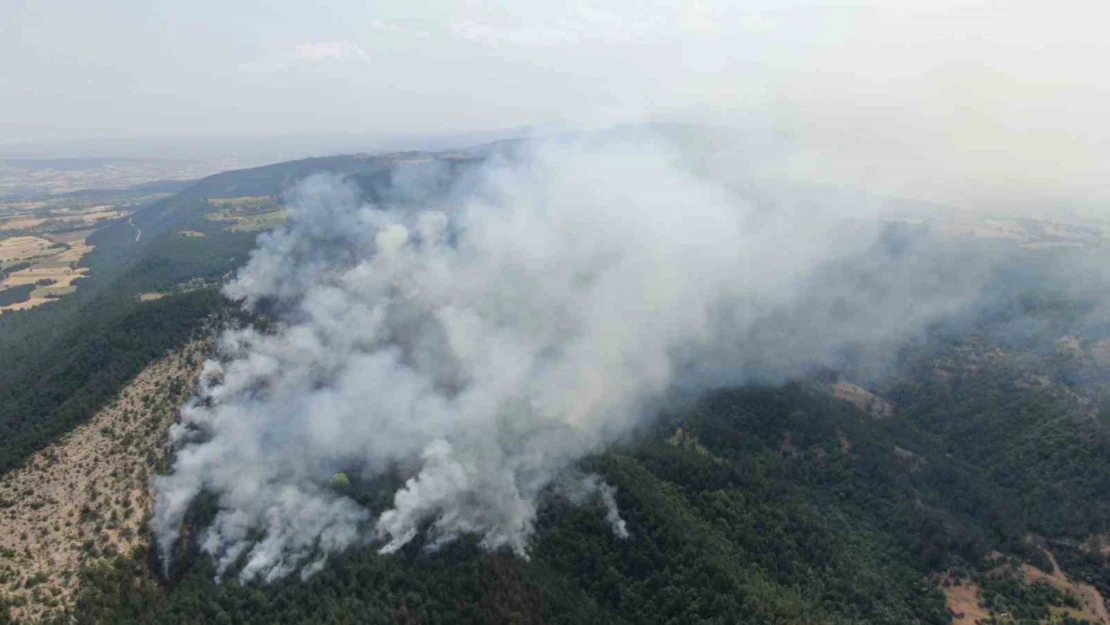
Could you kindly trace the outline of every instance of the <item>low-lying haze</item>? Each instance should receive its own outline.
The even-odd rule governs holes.
[[[285,0],[263,3],[166,3],[114,0],[94,5],[70,0],[0,2],[0,55],[7,70],[0,79],[0,135],[5,143],[165,137],[262,137],[333,133],[373,136],[450,134],[548,124],[678,120],[775,130],[789,147],[789,160],[769,164],[786,174],[992,210],[1042,211],[1047,205],[1104,208],[1110,85],[1104,66],[1110,47],[1104,32],[1110,9],[1105,3],[977,0],[818,2],[701,0],[676,4],[649,0],[561,3],[539,2],[333,2],[326,8]]]

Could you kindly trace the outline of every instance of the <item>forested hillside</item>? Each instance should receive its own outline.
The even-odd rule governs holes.
[[[12,311],[0,315],[0,441],[0,473],[15,469],[26,456],[88,418],[144,366],[183,341],[208,316],[228,308],[215,287],[244,262],[259,232],[238,230],[210,217],[215,208],[210,200],[246,196],[271,196],[279,199],[292,183],[318,172],[352,175],[366,190],[388,186],[390,157],[351,156],[313,159],[221,174],[196,182],[172,196],[140,207],[131,219],[118,219],[88,237],[95,249],[81,261],[91,272],[79,282],[78,293],[30,311]],[[155,293],[159,301],[140,301],[141,294]]]
[[[75,612],[79,623],[363,623],[367,622],[642,623],[950,623],[941,578],[977,583],[996,614],[1010,613],[1029,623],[1061,617],[1078,599],[1066,593],[999,573],[999,552],[1051,573],[1052,566],[1041,539],[1059,518],[1076,535],[1105,531],[1101,510],[1109,501],[1096,469],[1071,477],[1069,487],[1053,494],[998,478],[1008,471],[977,449],[986,439],[931,427],[927,404],[899,406],[892,418],[880,420],[833,396],[822,383],[717,391],[684,414],[664,419],[655,429],[620,450],[590,459],[581,469],[600,472],[614,487],[630,537],[615,538],[599,503],[579,508],[553,496],[546,501],[531,560],[482,552],[470,541],[429,553],[417,545],[388,557],[369,547],[352,552],[308,580],[291,579],[271,584],[213,583],[211,562],[196,556],[170,580],[160,581],[149,572],[150,553],[140,550],[114,567],[87,571],[88,587]],[[1014,403],[1049,420],[1081,419],[1074,402],[1053,389],[1022,389],[1012,371],[1002,369],[991,374]],[[945,398],[966,407],[960,420],[989,424],[996,387],[956,372],[961,381]],[[1107,592],[1104,561],[1087,559],[1066,569]],[[1048,471],[1056,442],[1042,455],[1015,455],[1009,465]],[[350,495],[373,505],[381,485],[354,483]],[[1067,562],[1092,557],[1054,542],[1047,546]],[[1038,429],[1012,422],[1016,438],[1038,436]],[[899,387],[897,397],[909,397],[913,387]],[[1082,444],[1072,444],[1070,454],[1084,454]],[[1013,452],[1004,443],[996,458]],[[1044,482],[1069,478],[1047,474]],[[193,521],[203,526],[204,509]]]
[[[1104,622],[1097,605],[1109,594],[1110,444],[1110,328],[1101,306],[1103,284],[1092,281],[1082,288],[1060,288],[1057,255],[1031,250],[997,272],[981,302],[906,343],[884,372],[845,361],[839,369],[822,367],[782,384],[718,389],[662,414],[611,450],[589,456],[572,471],[598,474],[612,487],[629,536],[615,537],[600,499],[579,507],[552,492],[541,498],[538,523],[528,558],[484,550],[470,537],[431,550],[418,538],[391,556],[369,539],[303,580],[294,575],[271,583],[237,581],[243,558],[216,582],[215,564],[200,548],[204,530],[217,511],[214,497],[202,497],[192,509],[168,577],[145,532],[134,550],[84,569],[74,604],[52,603],[57,623],[932,623],[970,623],[966,610],[998,623]],[[90,236],[89,275],[74,295],[31,311],[0,315],[0,472],[16,471],[27,458],[90,418],[145,367],[198,333],[213,314],[232,324],[249,321],[217,288],[246,260],[259,232],[284,222],[288,185],[320,170],[346,176],[368,200],[411,201],[414,188],[433,195],[441,188],[407,184],[414,171],[398,176],[398,163],[434,168],[435,180],[457,179],[474,163],[469,153],[313,159],[209,177],[110,224]],[[378,514],[409,475],[399,466],[386,480],[345,479],[334,488]],[[146,470],[167,470],[152,452]],[[43,581],[16,579],[24,589]]]

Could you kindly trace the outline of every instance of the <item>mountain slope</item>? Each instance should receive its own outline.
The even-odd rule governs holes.
[[[1052,572],[1051,556],[1027,539],[1034,515],[1007,498],[1008,491],[980,475],[976,466],[949,456],[942,441],[914,426],[901,412],[879,421],[819,385],[790,385],[778,388],[735,389],[715,393],[681,416],[670,417],[624,448],[588,460],[582,469],[599,472],[614,487],[630,536],[623,541],[612,534],[599,501],[579,508],[556,497],[546,498],[530,560],[483,553],[469,540],[431,553],[414,543],[395,556],[380,556],[371,545],[349,553],[306,581],[291,579],[268,584],[212,583],[212,561],[194,554],[166,587],[153,581],[143,554],[86,573],[87,592],[78,600],[78,622],[135,623],[494,622],[705,623],[947,623],[951,620],[942,579],[979,579],[992,604],[1027,614],[1064,614],[1080,596],[1069,592],[1044,593],[1022,581],[996,583],[994,556],[999,551]],[[372,504],[379,486],[356,484],[353,496]],[[192,522],[202,527],[207,513],[202,506]]]
[[[211,288],[244,262],[259,233],[235,231],[205,216],[214,209],[207,199],[249,194],[279,197],[291,183],[318,172],[349,175],[367,190],[388,183],[390,167],[397,155],[379,156],[344,156],[305,160],[219,174],[194,183],[177,194],[138,208],[130,220],[120,219],[96,231],[88,240],[96,248],[81,261],[91,271],[75,294],[34,310],[0,315],[0,440],[0,474],[18,467],[27,456],[85,420],[146,365],[182,340],[207,317],[225,308],[227,303]],[[171,294],[173,299],[139,302],[143,293]],[[183,236],[180,230],[195,231],[205,236]]]
[[[80,570],[87,565],[129,553],[146,542],[145,516],[153,501],[149,481],[162,456],[167,426],[175,420],[176,408],[186,397],[210,344],[201,340],[173,352],[144,369],[119,394],[114,401],[56,443],[32,455],[21,468],[0,477],[0,550],[5,556],[0,569],[0,594],[13,603],[12,617],[34,622],[70,610],[80,590]]]
[[[99,623],[767,623],[947,623],[962,611],[1017,623],[1101,617],[1094,593],[1110,594],[1110,571],[1102,545],[1110,510],[1105,325],[1094,280],[1087,292],[1057,289],[1050,256],[1026,255],[1027,266],[1007,266],[974,313],[930,329],[928,336],[904,346],[893,373],[827,369],[783,386],[722,389],[658,421],[622,445],[584,461],[574,470],[599,473],[613,487],[630,536],[614,537],[601,500],[577,507],[554,495],[543,497],[530,559],[483,551],[470,539],[429,552],[418,538],[396,555],[380,555],[371,537],[306,580],[242,584],[232,574],[216,584],[213,562],[197,548],[217,503],[202,496],[166,579],[142,521],[150,503],[144,474],[160,469],[165,429],[193,379],[213,314],[235,315],[214,287],[248,255],[257,233],[241,229],[236,210],[251,218],[280,211],[284,185],[323,169],[345,174],[370,199],[405,198],[395,166],[446,168],[448,178],[465,174],[469,156],[405,154],[314,159],[213,176],[100,231],[90,264],[94,278],[76,295],[31,314],[0,318],[0,376],[0,470],[4,470],[0,522],[4,559],[1,597],[20,621]],[[378,513],[409,474],[401,467],[383,483],[352,478],[345,493]]]

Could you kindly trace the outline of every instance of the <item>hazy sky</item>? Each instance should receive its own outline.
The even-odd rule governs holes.
[[[801,2],[789,0],[655,2],[638,0],[600,2],[399,0],[310,2],[282,0],[196,0],[168,2],[145,0],[0,0],[0,142],[13,143],[113,137],[283,135],[338,132],[383,134],[459,132],[568,121],[593,123],[666,118],[771,126],[783,129],[805,146],[794,166],[860,179],[876,178],[923,188],[962,174],[965,186],[1026,187],[1076,197],[1101,194],[1108,171],[1110,91],[1110,3],[1099,1],[898,0]]]

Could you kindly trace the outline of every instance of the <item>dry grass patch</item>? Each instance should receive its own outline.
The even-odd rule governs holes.
[[[952,616],[952,625],[974,625],[981,620],[985,620],[991,617],[991,612],[980,605],[980,591],[977,585],[967,579],[960,581],[946,575],[941,578],[941,588],[944,593],[947,607]]]
[[[1078,610],[1060,608],[1056,610],[1070,613],[1073,618],[1084,619],[1105,625],[1110,625],[1110,613],[1107,609],[1105,601],[1098,590],[1091,585],[1069,579],[1060,568],[1053,554],[1049,551],[1045,550],[1052,564],[1054,570],[1049,574],[1029,564],[1022,564],[1022,570],[1026,583],[1031,584],[1037,582],[1047,583],[1066,595],[1070,595],[1078,599],[1082,609]]]
[[[1044,623],[1057,623],[1066,616],[1083,621],[1105,625],[1110,625],[1110,618],[1103,598],[1095,588],[1087,584],[1070,580],[1059,567],[1052,553],[1045,550],[1055,570],[1047,573],[1027,563],[1023,563],[1018,567],[1008,563],[1005,557],[996,551],[992,555],[996,566],[988,575],[1017,575],[1028,585],[1039,583],[1047,584],[1066,596],[1076,599],[1080,607],[1049,606],[1050,618]],[[959,579],[946,572],[937,580],[944,593],[947,607],[952,616],[954,625],[973,625],[990,622],[1013,622],[1013,615],[994,613],[981,604],[981,588],[971,579]]]
[[[838,382],[832,386],[832,394],[836,397],[854,404],[858,409],[878,419],[890,418],[893,414],[894,407],[891,402],[856,385],[845,382]]]
[[[82,566],[131,552],[137,545],[149,543],[145,521],[152,506],[151,475],[164,454],[165,431],[175,418],[176,408],[192,388],[210,343],[195,342],[144,369],[108,407],[58,442],[32,456],[23,467],[0,478],[0,564],[0,594],[16,603],[12,616],[19,622],[41,622],[73,606],[80,579],[78,573]]]

